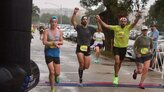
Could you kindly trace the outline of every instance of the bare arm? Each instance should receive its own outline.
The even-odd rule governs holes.
[[[101,24],[97,21],[98,31],[99,29],[102,33],[102,29]]]
[[[75,29],[77,25],[76,19],[76,15],[79,10],[79,8],[75,8],[71,19],[71,22],[74,27]]]
[[[135,19],[133,24],[131,24],[131,29],[136,25],[141,17],[141,12],[138,12],[136,16],[136,19]]]
[[[63,34],[61,30],[60,31],[60,36],[59,40],[58,45],[63,45]]]
[[[95,34],[94,32],[93,39],[94,41],[96,39]],[[97,28],[97,30],[98,30],[98,29]]]
[[[99,15],[98,16],[97,14],[96,19],[99,23],[101,25],[108,29],[110,29],[110,25],[109,25],[102,21]]]
[[[48,30],[45,30],[43,34],[43,40],[42,41],[43,45],[45,45],[49,46],[53,44],[53,42],[49,42],[47,41],[48,35]]]
[[[105,36],[103,32],[103,40],[105,40]]]

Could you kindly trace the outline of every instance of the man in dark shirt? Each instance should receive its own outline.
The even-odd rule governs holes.
[[[75,30],[76,30],[78,35],[77,38],[77,42],[76,53],[79,64],[79,70],[78,68],[79,78],[79,82],[82,83],[83,70],[88,69],[90,65],[90,45],[92,38],[93,32],[91,28],[91,27],[88,26],[88,17],[86,16],[82,16],[81,20],[81,24],[77,24],[76,19],[77,12],[79,11],[79,8],[75,8],[72,16],[71,21],[73,25]]]

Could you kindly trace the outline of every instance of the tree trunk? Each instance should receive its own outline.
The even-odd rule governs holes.
[[[103,0],[103,3],[106,7],[107,8],[106,11],[102,12],[99,14],[102,20],[106,23],[112,25],[117,25],[118,24],[117,9],[117,0],[109,0],[111,1],[107,0]],[[105,51],[112,51],[113,50],[114,38],[114,34],[113,30],[110,30],[106,28],[102,27],[103,29],[103,31],[105,35]]]

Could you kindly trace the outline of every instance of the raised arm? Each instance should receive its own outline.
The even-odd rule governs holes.
[[[74,10],[71,20],[71,22],[74,27],[75,29],[77,25],[76,19],[76,15],[79,10],[80,9],[76,7]]]
[[[102,21],[99,15],[96,15],[96,21],[100,23],[100,25],[104,26],[105,28],[110,29],[110,25],[109,25]]]
[[[102,29],[101,24],[97,21],[98,31],[99,29],[102,33]]]
[[[131,24],[131,29],[136,25],[141,17],[141,12],[138,12],[135,19],[133,24]]]

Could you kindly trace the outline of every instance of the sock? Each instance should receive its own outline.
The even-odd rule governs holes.
[[[83,69],[78,68],[80,69],[78,69],[79,77],[80,78],[82,78],[83,74]]]
[[[115,77],[118,77],[118,75],[115,75]]]

